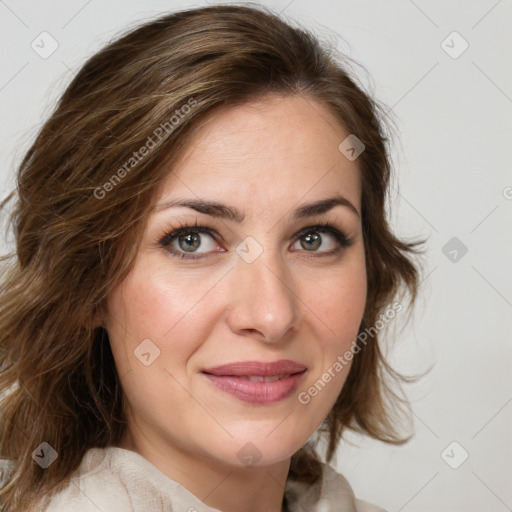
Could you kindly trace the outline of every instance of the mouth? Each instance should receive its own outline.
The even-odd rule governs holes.
[[[244,376],[246,375],[240,376],[232,376],[230,377],[235,377],[252,382],[273,382],[287,378],[291,376],[293,374],[281,374],[283,375],[265,376]]]
[[[290,360],[280,360],[274,362],[252,361],[238,362],[226,364],[219,366],[204,369],[203,372],[208,374],[220,376],[249,377],[275,377],[288,376],[302,372],[306,370],[306,366],[300,363]]]
[[[282,360],[274,362],[262,362],[258,361],[238,362],[206,369],[201,372],[217,388],[243,401],[258,404],[266,404],[280,401],[288,397],[297,387],[307,369],[305,365],[289,360]]]

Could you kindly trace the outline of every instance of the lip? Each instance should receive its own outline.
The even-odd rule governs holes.
[[[288,397],[297,387],[307,369],[305,365],[289,360],[282,360],[274,362],[246,361],[233,363],[206,369],[200,372],[213,384],[221,390],[243,401],[258,404],[264,404],[275,403]],[[253,381],[248,378],[257,379],[280,379],[269,381]]]
[[[220,376],[261,376],[265,377],[286,374],[294,374],[302,372],[306,370],[306,366],[291,360],[281,360],[273,362],[247,361],[243,362],[237,362],[223,365],[211,368],[207,368],[202,371],[205,373]]]

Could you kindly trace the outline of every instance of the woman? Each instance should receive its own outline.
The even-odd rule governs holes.
[[[413,302],[419,275],[412,258],[416,244],[403,242],[391,233],[384,213],[390,168],[380,108],[312,35],[257,7],[217,6],[174,13],[149,22],[106,46],[89,60],[73,80],[20,165],[13,222],[17,257],[5,271],[2,287],[0,317],[2,435],[0,453],[5,460],[0,498],[4,510],[92,510],[275,511],[382,510],[355,498],[348,482],[320,459],[313,442],[315,433],[327,432],[327,462],[331,461],[343,429],[350,428],[389,443],[402,443],[398,419],[401,403],[387,381],[399,378],[382,357],[377,332],[402,309],[401,297],[408,291]]]

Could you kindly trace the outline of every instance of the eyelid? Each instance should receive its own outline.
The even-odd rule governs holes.
[[[353,241],[344,231],[337,228],[330,222],[321,222],[306,227],[297,232],[294,236],[294,243],[303,236],[311,232],[317,232],[330,234],[338,243],[338,247],[334,250],[328,251],[304,251],[312,254],[304,257],[315,258],[337,254],[351,245]],[[195,224],[180,223],[178,227],[166,230],[164,235],[159,238],[159,244],[165,248],[169,247],[174,240],[182,234],[195,231],[195,232],[207,234],[217,241],[217,238],[223,238],[213,229],[200,223],[196,219]],[[173,256],[191,260],[207,258],[209,253],[190,253],[178,251],[173,248],[168,250]],[[216,252],[227,252],[225,250]]]
[[[209,234],[212,238],[216,239],[216,231],[206,226],[201,225],[196,223],[195,225],[184,225],[171,230],[165,232],[164,236],[158,242],[163,245],[167,245],[173,240],[182,234],[189,232],[196,231],[196,232]]]

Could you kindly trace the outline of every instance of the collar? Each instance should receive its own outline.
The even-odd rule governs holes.
[[[207,506],[181,485],[165,475],[146,459],[136,452],[118,447],[108,447],[106,448],[92,448],[86,453],[80,466],[81,478],[87,477],[92,478],[96,474],[99,479],[103,469],[115,470],[119,479],[130,493],[137,493],[137,489],[142,490],[152,486],[152,491],[162,495],[162,502],[172,502],[172,512],[223,512]],[[330,465],[323,463],[322,468],[322,481],[312,486],[288,478],[285,488],[285,494],[290,512],[359,512],[353,490],[344,476],[338,473]]]
[[[45,512],[60,512],[64,510],[73,510],[83,512],[91,510],[150,510],[154,512],[223,512],[207,506],[198,498],[181,485],[164,474],[146,459],[134,451],[118,447],[91,448],[85,454],[80,465],[69,479],[69,483],[52,497]],[[289,512],[385,512],[384,510],[355,498],[352,488],[344,477],[327,464],[322,464],[322,481],[312,486],[290,479],[286,481],[285,494]]]

